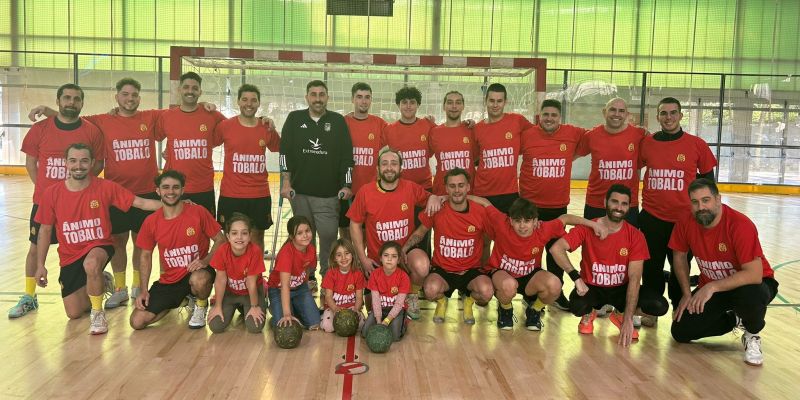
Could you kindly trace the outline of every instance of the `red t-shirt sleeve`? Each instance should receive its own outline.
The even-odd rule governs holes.
[[[112,181],[105,180],[105,186],[111,191],[112,205],[117,208],[121,210],[126,212],[130,209],[135,198],[134,194],[120,185]]]
[[[362,290],[365,288],[366,284],[364,276],[362,272],[360,271],[354,271],[355,277],[355,286],[356,290]]]
[[[335,286],[335,281],[333,273],[338,273],[335,268],[329,268],[322,280],[321,287],[325,289],[328,289],[333,290]]]
[[[217,250],[210,261],[210,266],[212,266],[215,270],[224,271],[226,270],[226,265],[225,261],[227,253],[230,251],[230,246],[226,243],[221,246]]]
[[[648,260],[650,257],[649,250],[643,234],[638,230],[632,227],[631,229],[633,233],[631,239],[631,250],[629,256],[629,261],[641,261]]]
[[[29,156],[39,158],[39,147],[41,140],[41,136],[42,130],[41,128],[45,121],[41,121],[33,125],[25,136],[22,144],[21,151]]]
[[[408,294],[411,290],[411,286],[410,279],[406,273],[401,270],[396,271],[396,273],[400,274],[399,278],[398,291],[399,294]]]
[[[200,207],[201,212],[202,216],[201,220],[202,222],[202,228],[206,236],[213,239],[221,231],[221,227],[219,224],[209,212],[204,208]]]
[[[53,190],[46,190],[43,195],[41,201],[34,219],[37,222],[44,225],[54,225],[56,222],[54,206],[55,204],[55,200],[53,197]]]
[[[144,221],[137,236],[136,245],[142,249],[146,250],[151,251],[155,248],[156,244],[154,233],[155,227],[154,220],[155,222],[155,217],[147,217]]]
[[[272,152],[279,152],[280,148],[280,137],[277,131],[273,129],[268,129],[267,136],[267,148]]]
[[[350,207],[346,215],[351,221],[358,223],[364,223],[366,216],[366,193],[364,187],[358,191],[353,202]]]
[[[522,132],[534,126],[534,124],[529,121],[526,117],[520,114],[518,120],[520,132]]]
[[[501,212],[491,205],[486,208],[486,213],[484,213],[485,219],[486,217],[485,230],[486,234],[492,239],[494,240],[500,232],[498,228],[506,223],[507,215]]]
[[[710,148],[704,140],[700,138],[698,138],[697,142],[699,158],[698,161],[698,169],[701,174],[705,174],[713,170],[714,167],[717,166],[717,161],[714,155],[711,151]]]
[[[687,238],[687,234],[686,230],[688,222],[690,221],[682,220],[675,224],[668,245],[670,249],[681,252],[689,252],[689,244]]]
[[[420,223],[426,227],[427,228],[432,228],[433,222],[433,216],[428,216],[426,212],[424,210],[419,213],[419,217]]]
[[[374,292],[378,292],[379,290],[377,282],[378,277],[377,276],[380,271],[379,272],[377,268],[376,270],[370,277],[367,283],[366,287],[370,290]]]
[[[266,271],[266,269],[264,261],[263,256],[259,250],[259,248],[251,243],[250,246],[250,259],[248,263],[248,271],[247,276],[259,276]]]
[[[285,247],[293,245],[289,242],[287,242],[278,254],[276,260],[275,264],[274,271],[279,272],[283,272],[292,273],[292,249]]]
[[[751,221],[745,220],[741,220],[732,231],[732,240],[738,261],[742,264],[753,261],[758,257],[763,259],[763,251],[760,244],[756,227]]]
[[[219,129],[214,129],[212,134],[213,146],[214,147],[221,145],[223,141],[222,138],[222,134]],[[220,123],[225,120],[226,120],[225,116],[218,111],[214,111],[212,114],[214,119],[216,123],[215,127],[219,127]]]
[[[589,140],[589,134],[584,133],[580,138],[576,147],[575,151],[575,155],[579,157],[585,156],[590,153]]]
[[[545,238],[549,240],[559,238],[566,234],[564,222],[559,219],[554,220],[542,222],[542,226]]]
[[[563,237],[567,242],[569,246],[569,250],[573,251],[580,247],[584,241],[588,233],[588,229],[583,226],[577,226],[573,228],[565,235]]]
[[[413,184],[412,185],[414,192],[415,204],[419,206],[425,206],[431,194],[431,193],[426,190],[420,185],[413,182],[409,182]]]

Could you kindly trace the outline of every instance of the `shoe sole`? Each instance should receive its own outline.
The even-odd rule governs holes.
[[[119,303],[113,303],[109,304],[107,301],[105,304],[105,309],[112,309],[120,307],[128,304],[128,300],[127,299],[123,301],[122,301]]]
[[[529,331],[541,331],[542,329],[538,327],[534,326],[530,326],[525,328]]]
[[[464,323],[468,325],[473,325],[477,322],[473,319],[469,319],[471,320],[464,320]]]
[[[200,326],[196,326],[188,325],[189,329],[201,329],[205,327],[205,325]]]
[[[443,318],[438,317],[434,317],[433,320],[433,322],[438,324],[443,323],[444,323],[445,319]]]
[[[763,365],[763,361],[760,363],[755,363],[749,362],[745,360],[745,364],[750,365],[748,366],[761,367]]]
[[[105,334],[109,331],[107,329],[106,331],[98,332],[94,332],[90,331],[90,335],[94,335],[93,336]]]
[[[513,330],[513,327],[511,326],[501,326],[503,327],[498,327],[500,330],[507,331]],[[466,320],[465,323],[467,323]]]

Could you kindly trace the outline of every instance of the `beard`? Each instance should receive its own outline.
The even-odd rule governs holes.
[[[615,211],[610,208],[606,208],[606,211],[607,217],[611,222],[618,223],[622,221],[628,213],[624,213],[620,216],[618,216],[612,211]]]
[[[76,108],[70,107],[69,108],[65,107],[61,107],[59,110],[60,113],[66,117],[71,118],[77,118],[80,114],[80,110]]]
[[[709,226],[714,220],[716,218],[716,214],[708,210],[703,210],[695,212],[694,217],[698,223],[705,227]]]
[[[391,176],[387,176],[387,173],[382,173],[379,174],[379,175],[381,182],[389,183],[393,183],[397,181],[399,178],[400,173],[387,172]]]

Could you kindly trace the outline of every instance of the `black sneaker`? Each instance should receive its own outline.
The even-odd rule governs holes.
[[[691,275],[689,281],[690,279],[690,285],[691,287],[695,287],[699,285],[700,276],[698,275]]]
[[[570,307],[570,305],[569,301],[562,292],[559,297],[556,299],[554,303],[553,303],[555,307],[562,311],[569,311]]]
[[[498,314],[497,327],[502,330],[512,330],[513,328],[514,320],[513,322],[514,316],[513,309],[504,309],[498,305]]]
[[[525,324],[527,330],[534,331],[541,331],[543,327],[543,324],[541,320],[541,313],[531,308],[526,308],[526,320]]]

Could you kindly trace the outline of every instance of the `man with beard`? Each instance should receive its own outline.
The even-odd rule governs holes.
[[[168,170],[160,174],[155,180],[156,190],[160,197],[164,207],[146,218],[137,240],[137,245],[142,248],[140,294],[135,303],[136,307],[130,317],[130,324],[133,329],[140,330],[161,319],[172,309],[179,307],[187,296],[193,295],[196,299],[188,325],[192,329],[198,329],[205,326],[208,301],[216,273],[208,264],[217,248],[226,240],[220,226],[206,209],[199,205],[181,201],[186,181],[184,175],[174,170]],[[147,290],[152,268],[152,253],[157,244],[159,251],[159,255],[162,272],[158,280]],[[209,239],[214,239],[214,246],[209,250]]]
[[[574,280],[575,288],[570,295],[570,311],[581,318],[578,328],[580,334],[592,334],[596,311],[607,303],[617,308],[609,318],[620,330],[619,344],[627,346],[634,340],[638,339],[638,334],[633,325],[633,315],[638,307],[650,315],[664,315],[668,309],[668,303],[661,295],[640,290],[640,282],[644,260],[649,258],[646,242],[642,233],[626,221],[625,217],[630,209],[631,189],[620,184],[612,184],[605,196],[606,215],[594,220],[608,229],[608,236],[602,240],[590,229],[582,225],[574,228],[552,246],[550,251],[558,265]],[[582,248],[580,272],[575,269],[568,257],[567,251],[575,251],[578,247]]]
[[[693,215],[685,215],[675,226],[668,245],[673,252],[674,268],[682,293],[680,303],[673,313],[672,336],[678,342],[685,343],[706,337],[723,335],[735,328],[743,329],[744,360],[746,364],[758,366],[764,363],[759,332],[765,327],[766,307],[777,294],[778,283],[774,278],[774,273],[762,250],[755,225],[747,216],[722,203],[718,189],[713,181],[701,177],[690,184],[688,190]],[[691,250],[701,272],[699,285],[694,292],[690,292],[688,254]]]
[[[50,186],[42,193],[40,206],[35,217],[40,226],[41,236],[37,244],[37,269],[35,277],[38,284],[44,288],[48,283],[45,263],[54,225],[59,245],[60,272],[59,279],[61,294],[67,316],[71,319],[81,318],[90,308],[90,334],[105,334],[109,328],[103,309],[104,275],[103,270],[114,253],[110,236],[111,231],[109,209],[112,205],[126,212],[131,206],[152,211],[162,206],[159,201],[138,197],[114,182],[95,177],[90,174],[95,162],[91,148],[82,143],[70,144],[65,153],[66,165],[69,175],[67,180]]]
[[[548,99],[542,102],[538,124],[524,131],[521,138],[522,163],[519,178],[520,196],[535,204],[539,220],[544,222],[554,220],[567,213],[567,207],[570,201],[570,190],[572,163],[578,143],[587,130],[568,124],[561,124],[561,104],[558,100]],[[555,275],[563,285],[563,272],[549,252],[550,247],[555,243],[555,239],[548,242],[546,246],[547,271]],[[569,310],[569,302],[559,288],[559,294],[553,305],[564,311]]]
[[[348,127],[342,115],[326,109],[329,98],[327,85],[323,81],[315,80],[307,84],[305,99],[309,108],[290,112],[283,126],[280,147],[280,164],[282,179],[281,196],[290,200],[293,214],[305,216],[311,221],[319,241],[313,240],[314,247],[319,251],[320,272],[323,277],[327,271],[331,245],[337,238],[339,219],[339,199],[349,200],[353,194],[351,189],[353,160],[353,148]],[[315,266],[310,266],[308,273],[312,291],[316,290]]]
[[[433,192],[438,195],[445,195],[444,178],[447,172],[455,167],[464,169],[470,176],[474,176],[474,166],[473,161],[477,155],[477,149],[472,129],[463,123],[461,118],[464,107],[464,97],[459,91],[450,91],[445,95],[443,103],[446,119],[443,124],[435,127],[430,131],[428,142],[432,154],[436,159],[437,164],[433,184]]]
[[[366,276],[370,275],[379,264],[380,257],[379,249],[385,242],[396,241],[403,246],[416,226],[414,217],[415,207],[426,207],[426,212],[433,213],[439,210],[443,198],[431,194],[419,185],[401,177],[402,167],[402,158],[399,151],[384,147],[378,155],[378,181],[372,184],[366,184],[359,190],[347,215],[350,220],[350,234]],[[412,246],[404,247],[405,258],[412,284],[420,288],[430,268],[430,261],[427,255],[422,249]],[[366,226],[366,247],[362,228]]]
[[[29,312],[38,309],[38,299],[35,292],[37,284],[35,277],[37,269],[37,242],[40,237],[40,224],[34,220],[45,189],[57,183],[63,182],[68,177],[64,156],[67,147],[73,143],[85,143],[100,160],[104,159],[102,134],[97,127],[79,116],[83,105],[84,93],[80,86],[73,84],[65,84],[58,88],[57,95],[58,115],[34,124],[24,138],[21,149],[26,155],[26,169],[29,177],[35,185],[30,220],[29,248],[25,263],[25,292],[16,305],[10,308],[8,314],[9,318],[17,318],[25,315]],[[96,176],[103,167],[103,161],[93,163],[90,173]],[[57,239],[54,233],[50,237],[49,243],[56,243]]]
[[[404,250],[417,245],[431,228],[434,232],[434,247],[433,266],[423,284],[426,299],[438,302],[434,317],[443,318],[446,312],[447,300],[456,289],[464,296],[464,322],[469,325],[476,324],[473,312],[473,303],[484,307],[495,293],[491,279],[480,270],[487,213],[485,207],[467,198],[470,188],[470,177],[464,169],[454,168],[445,175],[445,183],[448,199],[440,211],[432,216],[420,213],[421,225],[417,228],[405,244]]]
[[[224,145],[225,156],[218,208],[217,220],[223,225],[236,211],[251,218],[253,230],[251,234],[255,244],[264,252],[264,232],[272,225],[271,210],[271,195],[269,190],[268,173],[266,166],[266,151],[278,152],[280,143],[280,137],[277,132],[259,121],[255,115],[260,106],[260,91],[255,85],[245,84],[238,89],[238,102],[240,114],[222,122],[217,126],[217,131]]]
[[[206,208],[212,215],[216,214],[214,186],[214,171],[212,158],[213,148],[222,144],[215,127],[226,118],[218,111],[210,112],[200,105],[199,99],[202,94],[201,84],[203,79],[195,72],[187,72],[180,76],[179,92],[181,96],[181,106],[164,111],[156,125],[157,140],[167,139],[165,154],[166,162],[163,170],[178,170],[186,174],[188,180],[183,197]]]

